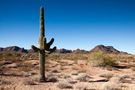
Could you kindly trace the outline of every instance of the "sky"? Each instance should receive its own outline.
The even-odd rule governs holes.
[[[45,9],[45,32],[48,42],[52,37],[56,39],[53,45],[53,46],[57,46],[57,48],[75,49],[79,48],[82,49],[89,50],[93,48],[97,45],[103,44],[104,45],[112,46],[117,49],[121,51],[124,51],[135,54],[135,4],[135,0],[0,0],[0,47],[14,46],[18,46],[23,47],[29,49],[31,48],[31,45],[38,45],[39,29],[39,14],[40,6],[43,6]]]

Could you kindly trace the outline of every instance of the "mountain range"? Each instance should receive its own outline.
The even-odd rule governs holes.
[[[88,51],[79,49],[74,50],[70,50],[62,48],[63,49],[58,49],[57,48],[56,53],[84,53],[95,52],[99,52],[100,51],[106,53],[121,54],[129,54],[126,52],[120,51],[116,49],[112,46],[97,45],[97,46],[92,49]],[[0,52],[11,52],[26,53],[31,53],[35,52],[31,49],[26,49],[16,46],[11,46],[7,47],[4,47],[6,48],[0,47]]]

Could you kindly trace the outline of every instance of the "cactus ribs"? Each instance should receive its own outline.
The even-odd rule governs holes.
[[[54,38],[51,39],[50,42],[49,41],[47,44],[46,39],[44,32],[45,32],[44,28],[45,30],[44,25],[44,9],[42,6],[40,9],[40,35],[38,45],[39,43],[39,48],[33,45],[32,44],[32,48],[35,52],[39,52],[39,63],[40,61],[39,65],[40,63],[39,68],[39,72],[40,70],[39,76],[40,80],[39,78],[40,82],[45,82],[46,81],[45,74],[45,59],[46,55],[44,54],[48,53],[46,54],[50,54],[56,50],[56,47],[52,48],[49,47],[53,44],[54,40]]]

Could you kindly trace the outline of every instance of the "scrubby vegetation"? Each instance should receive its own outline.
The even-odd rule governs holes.
[[[117,56],[111,55],[112,54],[108,54],[101,52],[94,52],[89,55],[89,60],[91,60],[94,64],[95,66],[99,66],[104,67],[111,66],[112,67],[116,65]]]
[[[134,72],[134,65],[135,67],[134,63],[131,62],[135,62],[135,57],[134,55],[122,54],[111,54],[100,52],[92,52],[90,53],[55,53],[48,55],[47,56],[47,60],[55,60],[53,61],[62,60],[74,60],[72,61],[76,60],[74,61],[81,60],[87,60],[89,64],[93,65],[94,66],[105,67],[109,67],[107,66],[111,67],[115,66],[120,63],[128,63],[128,66],[126,67],[131,67],[133,70]],[[8,61],[18,62],[28,60],[38,60],[38,53],[0,53],[0,61]],[[0,63],[1,66],[1,62]]]
[[[26,88],[25,90],[29,89],[26,87],[29,87],[33,89],[31,90],[42,88],[44,88],[40,90],[42,90],[45,88],[50,88],[51,90],[70,89],[82,89],[99,90],[103,87],[103,90],[108,90],[117,89],[117,88],[121,90],[134,90],[134,87],[135,86],[131,86],[135,83],[135,59],[134,55],[115,54],[111,54],[100,52],[93,52],[89,53],[55,53],[48,55],[47,54],[46,69],[47,74],[46,72],[47,83],[43,83],[41,84],[38,79],[36,80],[37,77],[39,73],[38,71],[39,67],[38,53],[1,53],[0,56],[0,75],[2,78],[2,80],[0,76],[0,84],[1,84],[0,89],[9,86],[14,88],[10,90],[19,90],[20,87],[22,88]],[[126,66],[126,68],[121,69],[120,66]],[[19,83],[22,86],[15,87]],[[108,67],[112,69],[110,71]],[[133,89],[129,89],[130,87],[133,88]],[[103,67],[105,68],[100,68]],[[125,88],[127,89],[122,89]]]

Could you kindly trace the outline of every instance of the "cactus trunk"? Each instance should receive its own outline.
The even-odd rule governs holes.
[[[42,50],[44,49],[44,44],[45,40],[44,37],[45,39],[44,32],[44,8],[41,7],[40,10],[40,31],[39,44],[39,49]],[[40,78],[39,76],[40,80],[41,81],[45,81],[45,52],[39,52],[39,64],[40,62],[39,69],[40,70],[39,72],[40,76],[39,74]]]
[[[32,44],[32,48],[35,52],[39,52],[39,81],[42,82],[46,81],[45,74],[45,58],[46,54],[49,54],[55,51],[56,49],[56,47],[55,47],[51,49],[50,47],[53,43],[54,42],[54,38],[51,39],[50,42],[46,43],[45,31],[44,24],[44,9],[42,6],[40,9],[40,32],[39,43],[38,41],[39,47],[38,48],[33,45]]]
[[[45,80],[45,53],[39,53],[39,64],[40,62],[39,69],[40,70],[39,73],[40,74],[39,77],[41,82],[44,82]]]

